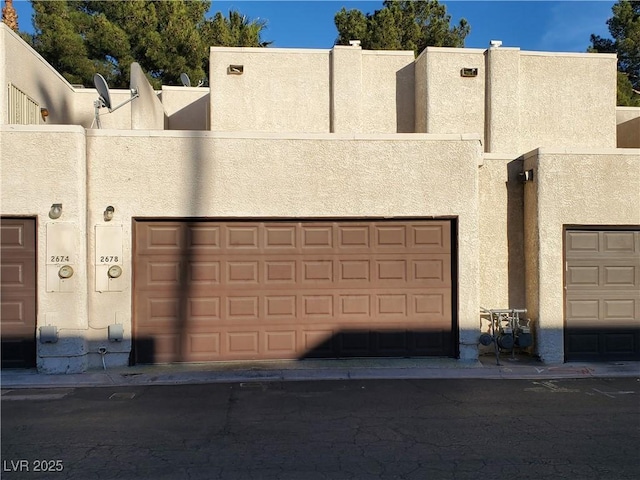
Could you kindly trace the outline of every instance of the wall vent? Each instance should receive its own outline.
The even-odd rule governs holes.
[[[227,74],[230,75],[242,75],[244,70],[244,66],[242,65],[229,65],[227,69]]]

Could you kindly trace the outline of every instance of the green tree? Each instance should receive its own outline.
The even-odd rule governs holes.
[[[271,42],[263,41],[261,37],[262,30],[266,27],[266,21],[257,19],[250,20],[244,15],[236,11],[230,11],[228,17],[224,17],[221,12],[217,12],[212,19],[207,21],[203,30],[203,34],[208,45],[215,46],[234,46],[257,47],[265,47],[271,44]]]
[[[141,1],[137,0],[118,1],[66,0],[52,1],[32,0],[34,11],[34,34],[28,39],[34,48],[71,83],[92,85],[94,73],[101,73],[113,88],[128,88],[130,63],[138,62],[156,89],[162,84],[178,84],[181,72],[196,80],[205,79],[208,68],[209,46],[265,46],[269,43],[262,41],[261,34],[267,23],[260,21],[252,21],[237,12],[230,12],[228,18],[219,13],[212,18],[205,18],[212,2],[204,0]]]
[[[334,20],[338,33],[336,44],[345,45],[351,40],[360,40],[363,48],[368,49],[405,49],[414,50],[416,56],[428,46],[438,46],[463,47],[465,39],[471,28],[465,19],[461,19],[456,26],[451,27],[451,17],[446,12],[446,7],[435,0],[408,1],[388,0],[383,2],[383,8],[371,14],[365,14],[356,9],[347,10],[343,7],[335,16]]]
[[[609,29],[612,38],[605,38],[595,35],[591,35],[591,41],[590,52],[609,53],[616,53],[618,57],[618,77],[617,104],[623,106],[640,106],[640,1],[619,0],[612,8],[613,15],[607,22]]]

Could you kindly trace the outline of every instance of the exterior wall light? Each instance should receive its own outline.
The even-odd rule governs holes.
[[[532,170],[527,170],[525,171],[520,173],[519,176],[520,179],[523,183],[533,181],[534,179],[534,171]]]
[[[42,120],[46,122],[46,118],[49,116],[49,112],[47,108],[41,108],[40,111],[42,119]]]
[[[104,212],[104,221],[106,221],[107,222],[112,220],[115,212],[115,210],[113,206],[107,206]]]
[[[62,213],[62,204],[60,203],[53,203],[51,207],[49,213],[49,217],[52,219],[59,219]]]

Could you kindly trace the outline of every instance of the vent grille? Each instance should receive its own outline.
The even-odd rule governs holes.
[[[14,85],[10,83],[8,85],[8,124],[21,124],[25,125],[34,124],[41,124],[41,119],[40,108],[39,104]]]

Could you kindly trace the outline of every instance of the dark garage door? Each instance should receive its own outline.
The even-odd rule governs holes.
[[[640,360],[640,230],[567,230],[565,240],[566,269],[565,276],[566,299],[565,310],[565,356],[567,361],[578,360]]]
[[[2,368],[25,368],[34,367],[36,362],[35,336],[36,320],[36,260],[35,219],[2,218],[0,222],[0,241],[1,245],[0,260],[1,334]]]
[[[135,227],[134,306],[134,361],[139,363],[186,362],[245,359],[285,359],[309,357],[455,355],[452,315],[451,242],[451,223],[447,221],[420,221],[342,222],[320,221],[216,222],[136,221]]]

